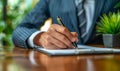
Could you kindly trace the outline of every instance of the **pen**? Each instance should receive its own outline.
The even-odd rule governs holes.
[[[58,16],[57,15],[57,20],[59,24],[65,27],[65,26],[62,21],[62,19]],[[75,48],[79,48],[78,47],[76,42],[72,42],[72,44]]]

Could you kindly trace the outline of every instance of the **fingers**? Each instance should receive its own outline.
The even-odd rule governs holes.
[[[47,33],[42,34],[41,39],[40,37],[39,41],[44,48],[51,49],[64,49],[68,47],[65,45],[65,44],[58,40],[54,38],[46,32]]]
[[[48,41],[49,43],[54,45],[58,48],[60,49],[64,49],[68,47],[65,45],[65,44],[58,40],[50,36],[49,38],[48,36]]]
[[[73,46],[71,42],[67,37],[62,34],[57,32],[58,31],[53,30],[49,30],[51,31],[48,31],[48,34],[52,37],[58,41],[59,41],[58,45],[62,45],[60,46],[64,45],[63,48],[65,46],[69,48],[73,48]]]
[[[49,36],[49,35],[46,34],[48,33],[44,33],[40,35],[42,36],[39,38],[39,42],[41,45],[43,47],[47,49],[59,49],[57,46],[51,43],[49,43],[51,42],[47,40]]]
[[[66,28],[62,26],[55,24],[53,24],[48,30],[48,31],[41,34],[40,35],[38,41],[39,39],[39,45],[40,45],[48,49],[63,49],[70,48],[74,48],[74,45],[73,47],[72,42],[78,42],[78,37],[77,39],[78,35],[78,34],[74,32],[71,32]]]
[[[74,37],[78,37],[78,33],[74,32],[71,32],[71,33]]]
[[[74,38],[74,42],[78,42],[78,33],[74,32],[71,32],[71,34],[72,34]]]
[[[52,50],[53,49],[61,49],[59,48],[55,45],[50,43],[46,45],[45,44],[44,48]]]
[[[62,26],[56,24],[52,24],[54,25],[50,26],[58,32],[64,35],[72,42],[74,41],[73,37],[69,30],[66,28]]]

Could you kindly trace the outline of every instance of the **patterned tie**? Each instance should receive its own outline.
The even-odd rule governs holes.
[[[84,42],[84,38],[85,38],[87,34],[86,29],[87,24],[85,23],[87,22],[86,19],[85,11],[83,5],[84,0],[75,0],[76,5],[77,9],[77,13],[79,25],[81,36],[81,37]]]

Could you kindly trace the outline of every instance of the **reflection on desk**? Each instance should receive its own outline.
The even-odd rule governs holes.
[[[105,54],[99,55],[85,55],[69,56],[48,56],[42,53],[35,51],[31,49],[24,49],[16,47],[14,49],[9,51],[10,50],[2,50],[2,54],[1,52],[0,55],[3,55],[0,58],[0,71],[120,71],[120,54],[115,54],[103,55]]]

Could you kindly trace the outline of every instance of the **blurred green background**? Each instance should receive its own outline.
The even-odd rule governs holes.
[[[13,46],[12,39],[12,33],[13,31],[16,27],[21,21],[30,10],[35,6],[38,1],[39,0],[0,0],[0,47],[5,46]]]

